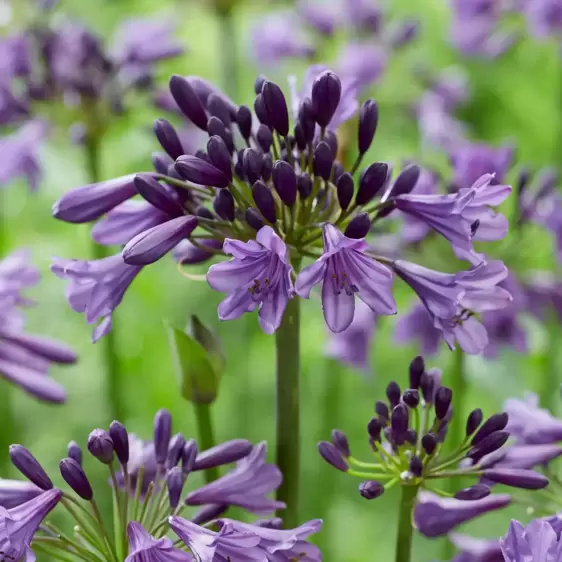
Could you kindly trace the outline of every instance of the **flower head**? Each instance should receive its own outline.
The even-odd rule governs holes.
[[[550,523],[542,519],[538,519],[531,522],[526,528],[517,521],[512,521],[506,535],[500,542],[503,555],[506,562],[523,562],[530,559],[534,562],[556,562],[562,555],[562,542]]]

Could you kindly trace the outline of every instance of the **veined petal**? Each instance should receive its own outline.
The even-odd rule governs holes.
[[[259,312],[259,323],[263,331],[267,334],[273,334],[279,328],[287,305],[289,300],[290,286],[286,279],[280,282],[280,286],[274,291],[270,292],[263,302]]]
[[[277,255],[282,262],[288,263],[288,250],[286,245],[270,226],[266,225],[259,230],[256,236],[256,241],[265,248]]]
[[[460,304],[467,309],[476,312],[482,312],[502,309],[509,305],[513,300],[512,295],[505,289],[496,286],[488,289],[480,289],[468,291],[464,294],[460,300]]]
[[[218,310],[218,314],[221,321],[234,319],[239,317],[246,312],[250,312],[258,308],[259,302],[254,300],[248,289],[242,288],[236,290],[228,295],[219,305]]]
[[[250,257],[258,257],[262,254],[266,253],[263,247],[254,240],[244,242],[228,238],[224,240],[223,249],[225,253],[239,259]]]
[[[479,354],[485,349],[489,342],[487,333],[485,328],[475,317],[471,317],[454,327],[454,334],[460,346],[466,353],[475,355]]]
[[[324,280],[322,290],[322,304],[325,320],[328,327],[332,332],[339,333],[349,327],[353,320],[355,309],[355,295],[353,291],[340,288],[332,276],[336,276],[336,267],[334,263],[338,256],[332,256],[328,261],[328,265],[324,276]],[[337,270],[339,272],[344,270]]]
[[[301,271],[298,276],[295,283],[295,290],[296,294],[303,298],[309,298],[312,288],[316,285],[321,282],[324,277],[326,270],[328,266],[326,261],[320,259],[315,262]]]
[[[230,292],[242,287],[246,287],[262,276],[269,264],[271,257],[269,254],[262,251],[262,255],[256,258],[250,257],[241,259],[235,258],[231,260],[212,265],[209,269],[207,275],[207,281],[213,290],[224,292]]]

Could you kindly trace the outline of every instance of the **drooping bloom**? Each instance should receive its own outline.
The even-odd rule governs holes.
[[[355,309],[355,294],[377,314],[390,315],[396,313],[396,305],[391,291],[392,275],[387,268],[365,254],[368,246],[364,239],[352,239],[345,236],[333,225],[327,224],[323,227],[324,253],[315,263],[303,269],[297,278],[294,291],[301,297],[308,298],[313,287],[322,281],[322,305],[327,326],[334,332],[341,332],[350,326],[353,320]]]
[[[511,521],[508,531],[505,537],[500,540],[501,548],[505,562],[524,562],[528,561],[537,562],[556,562],[562,558],[562,542],[550,523],[542,519],[538,519],[531,522],[526,528],[517,521]]]
[[[396,321],[393,336],[395,342],[402,344],[408,343],[418,339],[421,352],[425,355],[434,355],[438,350],[442,340],[441,333],[434,325],[431,314],[427,310],[423,304],[416,304],[405,314],[399,316]]]
[[[499,539],[494,539],[490,540],[473,538],[473,537],[456,533],[450,533],[448,538],[460,552],[453,560],[453,562],[504,562]]]
[[[165,537],[157,539],[151,536],[141,524],[136,522],[130,522],[127,527],[127,531],[129,546],[129,553],[124,562],[163,562],[167,561],[176,562],[193,562],[193,557],[186,552],[173,547],[173,543],[170,539]]]
[[[285,244],[269,226],[265,226],[256,234],[256,240],[245,243],[229,239],[225,240],[223,247],[225,253],[233,256],[233,260],[211,266],[207,274],[207,281],[214,290],[229,293],[219,306],[219,319],[224,320],[234,319],[245,313],[259,308],[259,322],[264,332],[271,334],[279,327],[286,307],[292,292],[291,267],[289,260],[288,250]]]

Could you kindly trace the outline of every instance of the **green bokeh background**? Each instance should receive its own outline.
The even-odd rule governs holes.
[[[260,331],[254,314],[235,322],[219,323],[215,310],[222,296],[210,290],[204,282],[191,281],[179,275],[172,259],[165,259],[141,272],[114,317],[120,362],[125,372],[125,421],[129,430],[147,439],[151,433],[152,417],[159,408],[168,408],[174,416],[174,429],[188,436],[197,434],[191,405],[180,398],[164,327],[165,318],[180,326],[194,313],[220,335],[228,361],[218,399],[212,409],[219,440],[241,437],[272,442],[274,431],[274,340]],[[419,85],[412,79],[411,70],[416,63],[439,69],[454,63],[465,66],[471,80],[473,99],[461,112],[472,128],[474,138],[496,143],[509,139],[516,145],[519,161],[538,166],[560,163],[561,90],[560,79],[562,72],[554,43],[538,43],[528,38],[498,61],[463,60],[448,46],[447,29],[450,14],[445,0],[402,0],[389,3],[391,14],[420,18],[423,37],[393,60],[385,78],[371,93],[380,103],[381,123],[370,157],[398,163],[407,158],[428,158],[407,105],[419,94]],[[90,343],[90,327],[65,304],[64,283],[48,271],[51,257],[89,257],[88,227],[60,223],[50,217],[51,204],[68,189],[88,182],[82,149],[71,145],[65,132],[55,129],[44,151],[46,177],[39,192],[31,195],[20,181],[0,193],[8,248],[28,247],[44,275],[41,284],[29,293],[39,304],[28,312],[30,330],[66,341],[80,354],[77,367],[53,370],[53,376],[68,389],[68,403],[62,407],[44,405],[18,391],[13,393],[20,442],[28,446],[54,477],[69,440],[74,439],[83,445],[90,430],[110,424],[101,347]],[[393,555],[397,490],[393,490],[375,502],[367,502],[357,494],[358,481],[332,470],[316,453],[316,442],[327,438],[333,426],[346,430],[355,456],[368,459],[369,451],[365,427],[373,412],[374,400],[382,395],[389,380],[405,381],[408,362],[417,353],[414,347],[397,347],[392,341],[393,318],[382,320],[372,350],[372,370],[366,375],[336,365],[323,357],[326,335],[318,299],[303,304],[302,355],[302,520],[322,516],[326,526],[318,539],[327,561],[388,561]],[[195,74],[222,83],[220,54],[225,52],[217,22],[205,0],[62,0],[61,9],[91,24],[101,35],[108,36],[121,18],[152,13],[172,14],[178,25],[178,35],[188,48],[186,56],[159,66],[159,80],[165,85],[169,73]],[[530,322],[532,352],[525,357],[506,351],[498,361],[488,362],[476,357],[467,361],[470,381],[467,403],[488,413],[498,410],[507,396],[521,396],[525,389],[539,387],[547,352],[556,357],[557,348],[549,347],[543,328]],[[149,130],[158,112],[140,100],[125,118],[114,122],[105,138],[102,153],[102,177],[109,178],[150,167],[150,152],[159,149]],[[234,14],[237,43],[240,102],[251,103],[254,77],[261,70],[284,85],[284,74],[302,72],[303,65],[285,65],[275,69],[258,69],[252,57],[251,25],[260,14],[279,7],[256,1],[237,5]],[[521,243],[521,254],[532,267],[551,264],[551,241],[541,236]],[[473,523],[466,530],[488,537],[503,535],[508,523],[505,511]],[[416,537],[413,561],[424,562],[437,559],[441,543]],[[443,368],[445,384],[452,355],[446,349],[427,363]],[[87,458],[88,471],[100,486],[106,477],[100,464]],[[400,310],[406,310],[413,296],[401,286],[396,287]],[[511,516],[525,517],[524,510],[513,509]]]

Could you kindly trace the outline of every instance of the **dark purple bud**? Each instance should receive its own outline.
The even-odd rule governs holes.
[[[9,446],[9,455],[12,463],[27,479],[40,488],[44,490],[49,490],[53,488],[53,484],[44,469],[31,453],[28,449],[19,444],[15,444]]]
[[[386,395],[389,401],[391,408],[393,408],[399,404],[401,396],[401,392],[400,387],[397,382],[391,381],[388,385],[386,389]]]
[[[314,150],[313,161],[314,175],[327,181],[330,179],[334,157],[328,144],[324,141],[318,143]]]
[[[414,188],[420,176],[420,168],[416,165],[411,164],[405,168],[396,179],[392,187],[391,196],[394,197],[410,193]]]
[[[316,127],[312,105],[312,101],[308,98],[305,98],[301,103],[299,107],[298,120],[305,144],[309,144],[313,141],[315,133],[315,127]]]
[[[423,357],[417,356],[411,362],[409,367],[409,371],[410,389],[418,389],[420,385],[421,378],[425,370],[425,363]]]
[[[332,154],[334,160],[338,153],[338,142],[336,134],[333,131],[327,130],[325,132],[324,140],[328,145]]]
[[[107,464],[111,463],[113,459],[114,445],[109,433],[102,429],[95,429],[89,435],[87,443],[87,447],[90,453],[102,463]]]
[[[476,485],[460,490],[454,496],[456,499],[470,501],[481,499],[488,496],[491,492],[491,488],[484,484],[476,484]]]
[[[302,199],[306,199],[310,195],[312,191],[312,180],[308,174],[303,173],[298,176],[297,183],[297,188],[300,195]]]
[[[273,167],[273,160],[271,154],[267,153],[263,155],[262,160],[261,176],[264,181],[267,182],[271,179],[272,175]]]
[[[116,455],[121,465],[126,465],[129,460],[129,440],[128,433],[124,425],[117,421],[113,421],[109,427],[109,436],[111,437]]]
[[[442,386],[437,391],[435,398],[435,410],[436,416],[438,420],[442,420],[446,416],[452,401],[452,391],[450,388]]]
[[[184,154],[184,151],[181,142],[173,125],[167,120],[160,118],[155,121],[153,127],[154,132],[161,146],[171,158],[175,160],[180,156]]]
[[[249,148],[244,150],[243,157],[243,161],[244,171],[245,175],[250,183],[252,184],[260,178],[262,169],[262,154],[256,150]]]
[[[351,174],[347,173],[342,174],[338,180],[336,185],[337,189],[338,202],[342,210],[346,210],[349,206],[353,197],[354,191],[354,185],[353,178]]]
[[[423,472],[423,463],[420,458],[421,457],[415,456],[413,456],[410,461],[409,466],[409,470],[413,475],[417,477],[421,477]]]
[[[304,135],[302,127],[298,122],[294,128],[294,136],[297,147],[301,152],[304,151],[307,145],[307,140]]]
[[[378,194],[385,184],[388,172],[388,167],[386,163],[377,162],[372,164],[361,173],[356,199],[357,205],[364,205],[368,203]]]
[[[346,228],[344,233],[348,238],[357,239],[361,239],[365,238],[369,231],[371,226],[371,222],[368,213],[360,213],[352,219]]]
[[[433,402],[434,391],[435,381],[433,377],[428,373],[424,372],[421,377],[420,382],[420,387],[424,400],[428,404],[432,404]]]
[[[139,195],[155,207],[171,217],[178,217],[183,215],[183,210],[179,202],[174,196],[174,191],[167,186],[161,184],[149,174],[137,174],[134,179],[134,186]]]
[[[494,432],[502,430],[507,426],[508,420],[508,414],[505,412],[501,412],[493,415],[487,419],[474,436],[471,442],[472,445],[476,445],[489,435]]]
[[[215,220],[216,217],[213,214],[208,208],[203,205],[199,205],[196,210],[195,215],[199,217],[205,218],[211,220]]]
[[[408,407],[416,409],[420,402],[418,390],[414,389],[408,389],[403,393],[402,398],[403,401]]]
[[[494,469],[488,469],[483,471],[483,477],[493,482],[517,488],[533,490],[542,489],[548,486],[549,482],[547,477],[535,471],[526,469],[504,468],[498,468]]]
[[[405,433],[408,428],[409,416],[407,406],[404,404],[400,403],[392,409],[391,416],[391,426],[394,433],[399,435]]]
[[[269,152],[271,146],[273,141],[273,137],[271,129],[265,125],[260,124],[257,131],[256,136],[258,143],[260,147],[265,153]]]
[[[435,450],[437,446],[437,441],[435,435],[430,432],[422,437],[421,444],[427,455],[432,455]]]
[[[466,428],[466,436],[468,437],[472,435],[478,428],[482,422],[483,418],[483,414],[481,409],[477,408],[472,411],[469,415],[467,419]]]
[[[342,431],[338,430],[332,430],[332,442],[340,452],[346,458],[350,456],[350,449],[348,440],[346,436]]]
[[[167,175],[169,166],[174,163],[168,154],[159,152],[153,152],[151,156],[151,160],[155,171],[163,175]]]
[[[362,482],[359,486],[359,494],[366,499],[370,500],[375,499],[379,497],[383,494],[385,490],[383,485],[379,482],[374,480],[371,480]]]
[[[276,220],[276,212],[275,201],[270,189],[261,181],[254,182],[252,189],[252,196],[257,207],[260,212],[267,221],[273,224]]]
[[[67,453],[68,457],[74,460],[80,465],[82,465],[82,450],[76,441],[70,441],[67,447]]]
[[[185,443],[181,452],[182,470],[184,474],[188,474],[194,469],[198,454],[198,447],[196,442],[193,438],[185,442]]]
[[[183,451],[185,443],[185,438],[181,433],[177,433],[171,438],[170,443],[168,449],[166,464],[166,468],[170,469],[171,468],[177,466],[182,456]]]
[[[169,85],[170,91],[177,105],[184,115],[195,125],[202,130],[206,132],[207,120],[207,116],[204,108],[194,89],[186,79],[178,75],[173,75],[170,80]]]
[[[197,457],[193,470],[203,470],[219,466],[237,461],[247,456],[252,451],[253,447],[249,441],[242,439],[237,439],[225,442],[201,453]]]
[[[170,508],[174,509],[178,506],[185,481],[185,477],[182,471],[179,467],[175,466],[169,470],[167,477],[167,484],[169,499]]]
[[[485,437],[469,450],[466,456],[472,459],[476,463],[483,457],[501,448],[507,441],[510,435],[508,431],[495,431]]]
[[[264,528],[273,529],[282,529],[283,525],[283,520],[280,518],[272,518],[268,519],[264,519],[253,521],[252,525]]]
[[[200,509],[194,516],[190,519],[192,523],[199,525],[204,525],[218,518],[226,512],[230,506],[227,504],[209,504]]]
[[[208,119],[207,125],[207,131],[210,136],[218,136],[224,140],[227,135],[227,130],[223,122],[218,118],[213,116]]]
[[[59,466],[61,475],[67,484],[83,499],[87,501],[91,501],[93,497],[93,491],[89,481],[84,471],[78,462],[71,458],[68,458],[61,460]]]
[[[229,126],[231,122],[231,108],[227,104],[223,98],[215,93],[211,93],[207,99],[206,107],[210,115],[216,117],[222,121],[225,126]]]
[[[261,93],[256,96],[254,103],[254,109],[255,113],[258,118],[259,122],[271,128],[271,124],[269,122],[269,115],[265,106],[265,102]]]
[[[263,74],[259,74],[256,78],[254,82],[254,92],[256,95],[261,94],[263,86],[267,79]]]
[[[293,206],[296,200],[297,190],[297,180],[295,172],[291,165],[283,161],[277,161],[274,166],[272,176],[275,187],[280,198],[286,205]]]
[[[185,179],[199,185],[206,185],[219,188],[228,186],[229,182],[229,178],[220,170],[206,161],[195,156],[185,155],[179,158],[175,164],[176,171]]]
[[[390,413],[388,407],[386,403],[382,401],[376,401],[375,406],[375,411],[382,420],[386,422],[390,419]]]
[[[246,221],[250,227],[257,231],[259,231],[264,225],[264,223],[260,213],[257,209],[253,208],[248,208],[245,212],[245,217]]]
[[[210,164],[211,164],[211,161],[205,150],[201,149],[198,149],[195,154],[196,157],[201,159]]]
[[[335,445],[329,442],[323,441],[318,443],[318,450],[320,454],[328,464],[341,471],[347,472],[348,466],[342,455]]]
[[[381,435],[380,435],[383,425],[379,419],[374,416],[367,425],[367,430],[371,439],[375,441],[381,441]]]
[[[333,163],[332,172],[332,179],[333,183],[337,184],[339,180],[345,172],[343,165],[338,161],[337,161]]]
[[[160,409],[156,414],[154,418],[154,442],[155,458],[158,465],[162,465],[166,462],[171,435],[172,421],[170,413],[165,409]]]
[[[213,200],[213,207],[217,215],[222,219],[231,222],[235,220],[235,204],[233,196],[228,189],[219,189]]]
[[[283,93],[280,87],[276,84],[269,81],[265,81],[262,86],[261,93],[266,110],[268,114],[268,121],[275,130],[283,137],[287,136],[289,132],[289,118],[287,104]]]
[[[319,125],[324,128],[328,126],[339,104],[341,96],[341,83],[339,77],[331,71],[327,70],[320,74],[313,82],[311,98],[314,118]]]
[[[247,106],[242,105],[237,109],[236,120],[239,129],[242,136],[246,141],[250,138],[252,130],[252,114],[250,110]]]
[[[415,445],[417,442],[417,434],[416,430],[410,428],[406,431],[405,436],[405,441],[410,444]]]
[[[378,105],[374,100],[370,99],[364,102],[360,111],[358,133],[358,146],[359,154],[363,154],[367,152],[371,145],[378,125]]]
[[[231,157],[226,145],[221,137],[215,135],[210,137],[207,143],[207,152],[212,164],[226,176],[231,183],[232,179]]]

